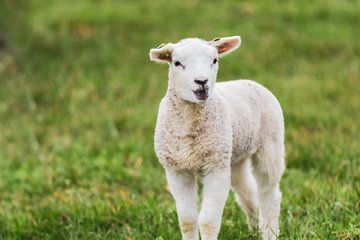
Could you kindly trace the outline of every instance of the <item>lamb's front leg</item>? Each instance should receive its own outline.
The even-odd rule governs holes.
[[[224,206],[228,196],[230,186],[230,182],[231,174],[230,167],[226,167],[221,169],[215,169],[207,174],[203,179],[203,199],[199,219],[201,238],[203,240],[216,240],[218,234],[220,230],[221,222],[222,215]]]
[[[198,240],[198,221],[197,188],[196,177],[191,172],[185,171],[178,171],[171,169],[167,169],[166,174],[171,194],[172,194],[175,200],[176,204],[177,212],[183,240]]]

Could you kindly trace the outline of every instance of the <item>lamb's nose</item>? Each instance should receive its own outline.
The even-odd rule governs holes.
[[[208,82],[208,79],[201,80],[197,79],[195,79],[194,82],[198,84],[203,86],[204,85]]]

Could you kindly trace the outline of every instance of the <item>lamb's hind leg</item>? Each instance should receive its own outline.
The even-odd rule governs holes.
[[[260,209],[259,226],[264,240],[273,240],[277,239],[279,233],[278,220],[280,213],[280,207],[282,194],[279,188],[279,182],[284,169],[284,151],[283,146],[277,146],[274,144],[267,144],[265,149],[262,150],[253,156],[254,175],[258,184],[259,204]]]
[[[235,191],[235,196],[238,203],[245,213],[247,217],[247,221],[250,229],[256,229],[258,225],[258,204],[257,185],[254,177],[251,172],[251,167],[249,159],[241,161],[238,163],[232,165],[231,178],[231,183],[234,193]]]

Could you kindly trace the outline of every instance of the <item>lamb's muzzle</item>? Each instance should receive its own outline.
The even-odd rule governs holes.
[[[209,86],[207,85],[208,79],[202,80],[195,79],[194,82],[199,85],[200,85],[200,88],[196,89],[198,90],[193,91],[197,99],[202,100],[206,100],[208,98],[209,94]]]

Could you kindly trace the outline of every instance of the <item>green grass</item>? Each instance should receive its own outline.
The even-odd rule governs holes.
[[[176,41],[184,37],[195,36],[210,39],[220,36],[242,35],[242,45],[240,49],[220,62],[219,80],[240,78],[254,79],[269,88],[279,99],[284,109],[286,124],[287,169],[282,181],[283,201],[281,215],[281,239],[360,239],[360,30],[360,1],[341,0],[327,1],[198,1],[194,0],[168,1],[107,1],[1,0],[0,5],[0,239],[180,239],[174,202],[167,190],[163,170],[156,158],[153,148],[153,134],[158,104],[166,89],[166,66],[156,65],[148,60],[148,50],[164,42]],[[219,239],[256,239],[247,229],[244,217],[231,195],[227,203]]]

